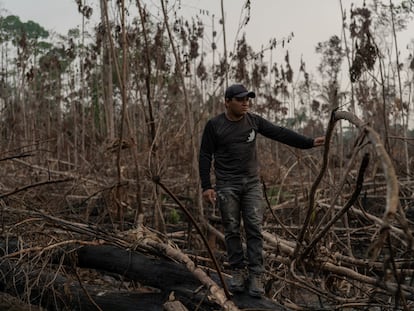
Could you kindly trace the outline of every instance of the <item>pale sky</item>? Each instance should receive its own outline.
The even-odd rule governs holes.
[[[291,56],[291,64],[294,70],[298,70],[301,56],[307,64],[307,70],[313,70],[319,63],[319,58],[315,54],[315,47],[318,42],[326,41],[333,35],[341,36],[340,0],[251,0],[251,15],[249,23],[239,32],[239,37],[245,31],[247,42],[257,51],[263,46],[267,46],[270,39],[275,38],[279,41],[293,33],[294,37],[284,49],[280,46],[276,49],[273,61],[282,63],[287,47]],[[11,14],[19,16],[22,21],[32,20],[38,23],[49,31],[55,31],[61,34],[67,34],[68,29],[75,28],[81,24],[81,16],[77,10],[76,0],[0,0],[0,10],[2,17]],[[215,28],[218,32],[219,44],[222,45],[222,32],[218,21],[221,15],[220,0],[170,0],[169,4],[175,4],[176,8],[180,5],[179,13],[187,17],[198,15],[205,23],[206,44],[211,44],[212,16],[215,15]],[[242,10],[245,0],[224,0],[224,8],[226,16],[227,42],[229,51],[233,48]],[[414,38],[414,23],[411,32],[407,31],[403,34],[398,34],[399,45],[402,54],[409,55],[405,46]],[[99,19],[99,0],[85,0],[81,1],[93,8],[93,20],[90,25],[96,25],[95,21]],[[361,6],[364,0],[341,0],[348,14],[351,3]],[[160,6],[160,2],[156,0],[145,0],[149,7],[155,8]]]

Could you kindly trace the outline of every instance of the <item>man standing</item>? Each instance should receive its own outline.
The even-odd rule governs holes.
[[[204,128],[199,157],[199,171],[204,200],[213,204],[217,201],[221,216],[224,229],[227,253],[232,275],[230,289],[234,292],[244,291],[246,281],[248,280],[248,291],[251,296],[260,297],[264,294],[263,281],[262,277],[264,270],[262,250],[263,251],[262,223],[263,217],[263,194],[258,172],[258,166],[256,146],[256,137],[257,133],[269,138],[297,148],[305,149],[323,145],[325,137],[309,138],[285,128],[277,126],[257,115],[249,112],[249,99],[256,96],[254,92],[248,90],[241,84],[233,84],[225,90],[225,112],[209,120]],[[247,270],[240,229],[241,218],[243,221],[247,245]],[[214,189],[211,183],[210,172],[213,159],[216,184]]]

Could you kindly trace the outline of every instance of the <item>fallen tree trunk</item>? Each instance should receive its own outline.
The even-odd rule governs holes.
[[[179,300],[183,302],[186,307],[192,310],[203,301],[208,293],[205,288],[201,289],[201,284],[199,280],[181,264],[174,263],[167,260],[156,258],[150,258],[139,253],[131,252],[111,246],[88,246],[80,248],[77,252],[78,259],[80,267],[84,267],[98,269],[117,273],[124,276],[129,279],[138,281],[146,285],[159,289],[163,292],[174,292],[175,297]],[[232,296],[232,300],[239,308],[243,309],[254,308],[264,310],[285,310],[282,306],[275,302],[266,298],[258,299],[250,297],[246,292]],[[218,281],[218,277],[215,273],[209,276],[216,281]],[[230,279],[226,278],[227,283]]]
[[[40,305],[44,307],[48,310],[100,310],[145,311],[150,310],[159,311],[163,311],[163,303],[169,298],[163,293],[140,293],[123,290],[109,290],[98,286],[85,284],[64,276],[60,273],[53,271],[36,270],[28,271],[29,267],[26,265],[16,265],[16,263],[10,260],[3,260],[0,266],[1,277],[0,280],[0,289],[5,292],[24,301],[30,300],[31,305]],[[37,280],[28,284],[27,280]],[[38,310],[35,306],[31,310]]]
[[[244,293],[232,296],[231,301],[223,306],[217,304],[211,297],[211,284],[207,284],[208,288],[198,279],[182,264],[109,245],[100,245],[98,246],[83,246],[69,252],[61,253],[64,257],[52,259],[56,262],[69,264],[70,269],[64,268],[68,271],[75,267],[94,269],[111,274],[115,273],[127,280],[137,281],[142,285],[153,288],[153,293],[143,294],[129,291],[105,290],[96,286],[84,284],[84,280],[69,279],[63,276],[59,272],[61,266],[55,267],[58,271],[48,270],[36,271],[27,265],[22,265],[4,255],[0,269],[0,289],[18,297],[30,297],[31,302],[53,309],[54,304],[57,308],[68,307],[74,310],[96,309],[109,310],[149,310],[163,310],[164,304],[169,301],[171,294],[189,310],[207,311],[220,309],[224,310],[254,309],[269,310],[285,310],[282,306],[267,298],[259,299],[253,298]],[[218,276],[212,273],[211,278],[218,282]],[[10,251],[16,251],[16,247],[11,247]],[[230,303],[234,303],[234,308],[232,309]]]

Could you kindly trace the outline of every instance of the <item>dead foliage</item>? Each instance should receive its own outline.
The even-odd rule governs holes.
[[[287,169],[282,169],[276,184],[264,182],[267,206],[264,228],[266,268],[266,297],[286,308],[296,310],[352,309],[410,310],[413,306],[414,295],[413,276],[413,229],[411,200],[412,184],[409,180],[398,180],[393,164],[377,133],[353,115],[345,112],[334,112],[327,133],[328,140],[319,157],[302,158],[301,154],[294,153],[296,161]],[[7,175],[1,182],[1,222],[2,252],[0,265],[13,264],[16,277],[2,276],[2,291],[17,296],[22,303],[40,304],[46,300],[41,296],[55,292],[57,297],[74,286],[80,288],[93,303],[93,288],[139,293],[155,290],[125,276],[78,267],[74,250],[84,246],[111,245],[157,258],[168,258],[185,266],[209,291],[209,299],[226,310],[239,310],[227,290],[225,282],[227,265],[218,211],[206,206],[204,219],[193,219],[191,198],[180,196],[181,185],[177,180],[152,178],[152,182],[159,184],[164,197],[160,208],[166,220],[166,232],[154,231],[152,201],[143,197],[145,213],[137,215],[133,200],[133,180],[126,180],[122,185],[116,184],[116,177],[104,178],[49,169],[35,164],[27,157],[9,155],[0,162]],[[339,166],[333,161],[332,146],[335,142],[331,135],[338,119],[346,119],[356,126],[356,134],[348,159]],[[48,274],[43,293],[33,289]],[[210,279],[211,273],[217,273],[222,278]],[[56,285],[62,277],[65,281],[61,287]],[[307,168],[307,177],[303,172],[303,167]],[[121,220],[118,210],[123,209]]]

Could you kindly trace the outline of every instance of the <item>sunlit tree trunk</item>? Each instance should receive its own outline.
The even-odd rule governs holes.
[[[398,81],[398,88],[401,105],[401,116],[403,131],[403,135],[407,137],[408,131],[409,109],[409,105],[407,105],[407,109],[406,118],[404,118],[404,111],[405,109],[403,103],[403,98],[402,85],[400,71],[399,53],[395,25],[393,8],[393,4],[391,0],[390,1],[390,10],[392,25],[392,31],[396,56],[396,69]],[[409,180],[411,175],[410,170],[409,160],[408,147],[408,142],[405,138],[404,143],[404,150],[406,162],[406,175]]]
[[[228,85],[228,69],[227,52],[226,34],[225,27],[225,21],[224,4],[223,0],[221,0],[221,8],[222,20],[223,38],[224,57],[225,71],[225,87],[229,86]]]
[[[86,133],[85,122],[85,111],[88,100],[87,99],[87,88],[84,63],[86,58],[85,47],[85,17],[86,16],[82,15],[81,38],[80,64],[80,81],[81,95],[79,109],[81,122],[80,127],[80,148],[81,156],[84,157],[85,155],[85,137]]]
[[[174,39],[172,35],[171,30],[168,23],[168,17],[166,8],[164,0],[161,0],[161,2],[164,20],[170,42],[175,60],[180,83],[181,83],[184,100],[185,108],[187,117],[188,130],[190,146],[191,170],[191,184],[196,187],[197,195],[197,204],[199,205],[198,212],[198,217],[202,218],[204,213],[202,203],[201,192],[198,179],[198,132],[195,131],[193,108],[190,101],[188,99],[184,76],[181,64],[181,60],[178,53],[176,48]]]
[[[62,135],[63,131],[62,114],[62,104],[61,100],[63,92],[62,85],[62,78],[63,77],[59,76],[57,92],[57,98],[59,98],[56,103],[56,112],[55,110],[56,116],[56,128],[55,126],[56,131],[55,136],[56,134],[56,149],[57,169],[59,170],[61,169],[60,164],[63,159],[62,157],[63,143],[63,139]]]
[[[28,115],[28,109],[26,101],[25,82],[24,74],[26,69],[26,63],[24,59],[20,57],[21,63],[21,69],[20,67],[21,72],[20,79],[18,82],[19,86],[18,85],[17,95],[18,93],[17,100],[17,104],[20,105],[22,114],[22,124],[24,136],[24,141],[30,141],[31,131],[30,131],[27,119]]]
[[[113,82],[112,78],[113,74],[112,63],[113,63],[112,56],[110,52],[110,40],[109,36],[111,35],[109,31],[110,28],[108,24],[107,26],[106,15],[104,0],[100,0],[101,18],[101,22],[104,27],[104,32],[102,48],[102,76],[103,84],[102,88],[104,105],[105,117],[106,125],[107,137],[109,141],[113,141],[115,138],[114,110],[113,91]]]
[[[212,115],[214,116],[218,114],[218,108],[217,106],[215,92],[216,94],[216,81],[214,73],[216,64],[216,51],[217,47],[215,41],[216,36],[215,25],[215,17],[213,14],[212,19],[212,68],[212,88],[213,92],[212,101]]]
[[[142,34],[145,44],[142,57],[144,58],[145,62],[141,71],[145,72],[145,91],[142,92],[141,100],[147,126],[147,130],[149,134],[149,168],[152,175],[158,175],[160,168],[159,148],[156,139],[157,132],[156,127],[156,122],[154,116],[154,112],[152,90],[152,79],[151,50],[149,37],[149,31],[147,28],[146,12],[142,6],[141,1],[137,0],[136,3],[138,8],[142,30]],[[162,232],[166,232],[166,228],[165,219],[161,209],[161,201],[160,194],[157,190],[157,187],[154,183],[152,190],[152,197],[154,204],[154,226]],[[138,221],[138,215],[143,212],[141,207],[139,206],[135,220]],[[148,116],[145,109],[147,106]],[[138,171],[138,165],[137,167],[137,173]]]

